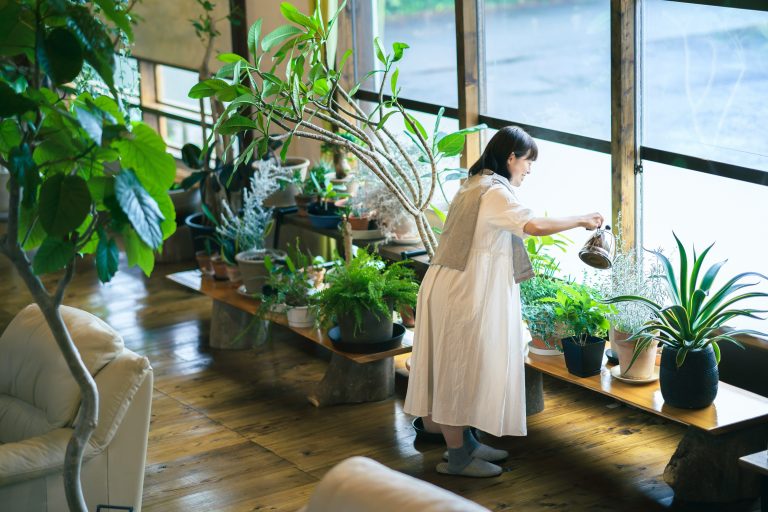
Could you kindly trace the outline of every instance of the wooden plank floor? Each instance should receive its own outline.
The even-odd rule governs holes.
[[[396,397],[382,402],[317,409],[306,402],[306,393],[323,374],[327,358],[316,346],[285,330],[275,330],[272,340],[251,351],[223,352],[206,348],[211,308],[210,299],[186,290],[163,278],[190,265],[158,265],[151,280],[134,270],[122,271],[107,285],[99,285],[92,269],[78,274],[69,289],[64,303],[94,312],[123,334],[128,347],[150,358],[156,376],[144,495],[144,511],[294,511],[306,502],[318,480],[335,464],[351,455],[367,455],[388,466],[461,494],[495,511],[582,510],[619,511],[671,510],[672,492],[660,477],[682,434],[683,428],[648,414],[619,405],[602,396],[553,380],[545,379],[545,411],[529,419],[529,436],[521,438],[490,439],[490,443],[511,450],[505,473],[497,479],[477,480],[438,475],[433,469],[440,460],[443,446],[415,443],[409,417],[402,412],[405,379],[398,378]],[[0,329],[31,299],[6,260],[0,257]]]

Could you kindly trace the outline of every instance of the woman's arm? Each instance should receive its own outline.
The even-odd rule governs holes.
[[[579,227],[584,227],[585,229],[592,230],[599,228],[603,222],[603,216],[597,212],[583,215],[566,217],[536,217],[527,222],[524,227],[524,232],[529,235],[536,236],[543,236],[555,234],[560,232]]]

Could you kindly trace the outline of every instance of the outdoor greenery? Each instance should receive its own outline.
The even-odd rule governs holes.
[[[397,262],[388,266],[377,256],[360,249],[352,260],[333,268],[326,274],[326,282],[330,285],[316,295],[319,317],[328,323],[342,314],[352,314],[355,319],[355,330],[361,329],[362,325],[363,313],[369,311],[381,318],[392,313],[392,310],[407,306],[415,307],[419,286],[411,269],[405,266],[405,262]]]
[[[616,296],[605,302],[612,303],[633,302],[645,305],[651,312],[652,318],[630,338],[638,340],[632,362],[655,338],[668,349],[677,351],[676,362],[678,367],[682,366],[689,351],[702,349],[712,345],[718,364],[720,360],[719,341],[731,342],[743,348],[735,337],[740,334],[767,336],[763,332],[747,329],[723,331],[727,322],[740,316],[764,320],[756,313],[764,313],[768,310],[751,308],[736,309],[732,306],[747,299],[764,299],[768,297],[768,292],[750,292],[733,295],[738,291],[756,285],[760,282],[744,283],[743,279],[753,276],[762,279],[768,279],[765,275],[755,272],[747,272],[736,275],[719,288],[713,288],[713,283],[726,261],[722,261],[711,266],[701,275],[705,258],[714,244],[710,245],[698,256],[694,248],[691,260],[681,240],[673,233],[679,251],[680,261],[677,274],[668,258],[658,251],[648,251],[656,256],[661,264],[662,272],[658,277],[665,281],[672,304],[665,306],[645,296],[633,295]]]
[[[119,259],[118,241],[122,241],[129,265],[137,265],[148,275],[154,267],[154,253],[176,229],[175,210],[167,192],[175,179],[176,166],[163,141],[146,123],[129,121],[114,84],[115,56],[132,37],[132,21],[129,4],[120,1],[4,0],[0,2],[0,166],[8,168],[10,200],[7,233],[0,238],[0,252],[10,259],[38,304],[81,391],[82,405],[64,461],[64,487],[69,510],[86,511],[80,483],[81,457],[97,422],[98,395],[95,383],[83,363],[58,310],[78,261],[86,254],[93,254],[100,281],[109,282],[117,271]],[[84,84],[79,75],[99,76],[109,97],[79,90],[70,84]],[[62,271],[54,290],[49,292],[38,276]]]

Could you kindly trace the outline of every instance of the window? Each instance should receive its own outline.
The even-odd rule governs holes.
[[[643,56],[643,145],[654,148],[741,166],[768,171],[768,119],[765,106],[765,94],[768,89],[768,12],[764,12],[657,0],[646,0],[644,10]],[[698,181],[705,177],[689,176]]]
[[[517,0],[486,1],[485,12],[481,15],[485,25],[485,70],[487,81],[485,88],[486,107],[482,112],[492,117],[610,141],[610,0],[543,0],[532,2]]]
[[[395,65],[400,68],[399,81],[402,97],[434,104],[453,107],[458,106],[457,91],[457,76],[455,12],[454,0],[354,0],[352,4],[353,20],[356,37],[356,73],[358,81],[369,71],[379,66],[372,41],[375,36],[381,37],[385,52],[391,53],[393,42],[403,42],[409,45],[402,60]],[[364,85],[366,89],[378,92],[379,81],[371,80]],[[389,92],[388,84],[385,84],[385,93]]]
[[[156,65],[155,70],[157,94],[157,102],[185,109],[196,113],[200,110],[199,101],[188,97],[188,91],[199,82],[198,72],[162,65]],[[206,112],[210,112],[210,103],[207,97],[204,101],[204,106]]]
[[[644,220],[643,227],[645,248],[652,249],[663,248],[666,255],[672,257],[676,269],[678,258],[676,245],[672,233],[673,229],[689,252],[694,244],[699,254],[711,243],[716,242],[705,262],[706,268],[719,261],[728,260],[714,284],[719,287],[732,277],[742,272],[755,271],[768,275],[768,261],[765,256],[768,251],[768,225],[764,222],[768,215],[768,188],[725,178],[700,173],[671,166],[645,161],[644,165]],[[765,321],[745,319],[737,319],[728,323],[733,327],[765,329]],[[760,286],[744,290],[768,292],[768,284],[764,280]],[[756,301],[751,305],[765,310],[765,301]],[[758,278],[749,278],[743,282],[760,282]],[[747,306],[746,300],[742,305]]]

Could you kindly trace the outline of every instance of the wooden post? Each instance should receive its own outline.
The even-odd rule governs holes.
[[[635,167],[638,160],[636,124],[636,37],[636,0],[611,0],[611,120],[612,190],[612,226],[618,231],[617,221],[619,211],[622,216],[621,226],[625,249],[634,248],[637,239],[636,196],[636,182]]]
[[[456,0],[455,4],[456,20],[456,45],[457,51],[459,128],[464,128],[478,124],[481,104],[480,77],[484,59],[480,51],[481,40],[483,33],[478,16],[478,0]],[[469,167],[478,159],[481,153],[480,136],[479,132],[467,135],[465,150],[461,157],[461,167]]]

